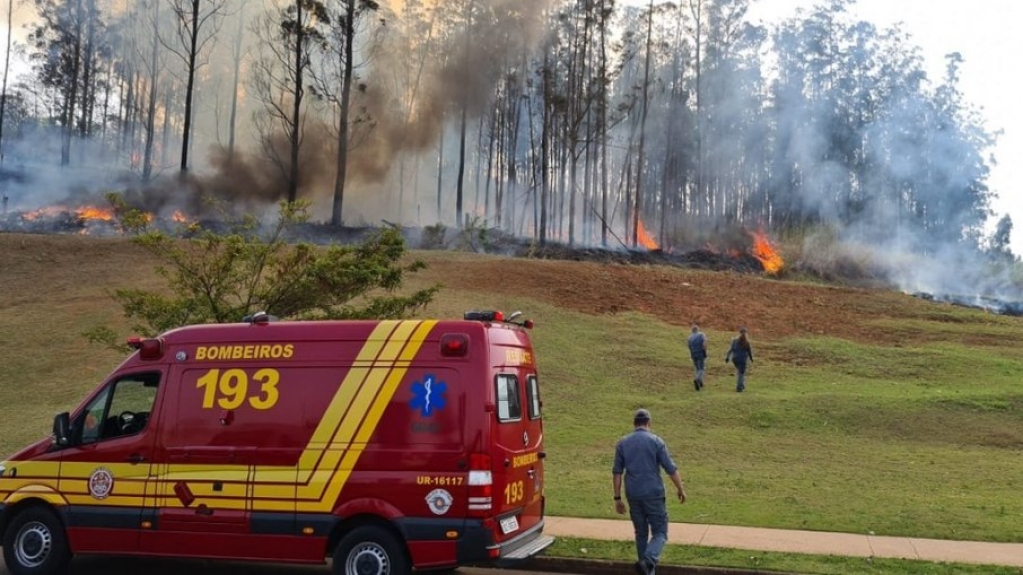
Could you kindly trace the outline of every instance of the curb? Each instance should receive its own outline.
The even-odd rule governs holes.
[[[620,575],[634,572],[634,565],[630,563],[618,562],[608,560],[568,558],[539,556],[510,568],[521,571],[535,571],[555,573],[572,573],[590,575]],[[774,571],[698,566],[689,566],[662,564],[657,567],[656,571],[657,575],[793,575]]]

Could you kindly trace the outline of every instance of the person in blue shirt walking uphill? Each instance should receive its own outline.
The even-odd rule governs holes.
[[[676,488],[678,501],[683,504],[686,500],[686,494],[677,466],[673,461],[663,440],[651,432],[650,425],[651,418],[648,409],[638,409],[634,416],[634,431],[620,439],[616,445],[612,472],[614,500],[617,514],[626,513],[626,506],[622,499],[623,473],[626,498],[631,519],[635,529],[636,545],[638,560],[635,565],[638,575],[653,575],[661,553],[667,541],[667,528],[668,522],[664,484],[660,474],[661,468],[667,473]]]
[[[745,376],[747,367],[747,363],[753,363],[753,354],[751,345],[747,336],[747,331],[745,327],[740,327],[738,337],[732,339],[729,349],[726,355],[725,362],[731,361],[736,369],[736,392],[743,392],[745,388]]]
[[[693,381],[696,390],[700,391],[704,385],[705,365],[705,360],[707,356],[707,339],[704,333],[700,331],[698,326],[694,324],[691,330],[691,334],[688,339],[688,345],[695,370],[695,377]]]

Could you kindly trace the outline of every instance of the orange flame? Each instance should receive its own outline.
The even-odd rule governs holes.
[[[647,231],[642,221],[638,219],[637,238],[638,243],[649,250],[654,250],[659,249],[659,245],[650,235]]]
[[[112,208],[101,208],[93,206],[84,206],[74,210],[76,215],[81,219],[86,220],[95,220],[111,222],[116,219]]]
[[[779,273],[784,268],[784,261],[765,233],[762,231],[758,232],[751,232],[754,241],[753,250],[753,256],[762,263],[765,272],[774,275]]]
[[[172,215],[172,221],[179,223],[188,223],[189,219],[182,211],[176,210]]]
[[[66,206],[58,205],[46,206],[23,214],[22,218],[29,221],[33,221],[43,218],[54,218],[68,215],[73,213],[76,217],[82,220],[96,220],[110,222],[115,221],[115,216],[112,208],[101,208],[93,206],[85,206],[77,208],[70,208]]]

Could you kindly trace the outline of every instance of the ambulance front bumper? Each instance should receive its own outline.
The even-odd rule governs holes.
[[[2,535],[6,529],[6,525],[5,510],[6,505],[4,503],[0,503],[0,535]]]

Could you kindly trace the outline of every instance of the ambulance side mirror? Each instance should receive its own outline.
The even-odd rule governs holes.
[[[70,416],[68,412],[64,412],[56,415],[54,419],[53,428],[53,437],[54,442],[57,446],[64,447],[69,445],[71,440],[70,431]]]

